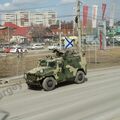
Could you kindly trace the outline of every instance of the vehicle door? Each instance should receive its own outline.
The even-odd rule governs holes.
[[[67,78],[71,78],[73,76],[71,71],[69,69],[68,65],[68,61],[67,60],[63,60],[61,64],[60,65],[61,70],[59,74],[60,78],[60,80],[64,80],[62,81],[69,79]]]
[[[57,63],[57,67],[55,71],[57,80],[60,81],[64,81],[66,78],[66,73],[64,65],[64,61],[60,61],[58,62]]]
[[[78,69],[78,68],[82,67],[80,65],[80,56],[71,56],[67,57],[67,58],[65,62],[65,66],[66,78],[67,79],[75,77],[76,73]]]

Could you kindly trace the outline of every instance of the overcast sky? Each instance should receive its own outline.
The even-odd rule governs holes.
[[[75,4],[76,0],[0,0],[0,10],[2,14],[3,10],[5,13],[8,9],[8,11],[12,10],[27,9],[31,8],[35,10],[35,9],[38,10],[38,9],[41,10],[53,10],[57,11],[59,16],[70,15],[74,14],[74,12]],[[103,1],[106,1],[107,5],[107,9],[106,16],[109,16],[110,12],[110,9],[111,1],[116,5],[115,10],[115,15],[117,19],[120,17],[119,13],[120,9],[119,7],[120,3],[120,0],[85,0],[81,0],[82,3],[83,1],[83,5],[85,4],[89,5],[89,14],[93,13],[92,12],[92,6],[93,4],[97,4],[99,7],[99,16],[102,16],[100,15],[101,13],[101,5]]]

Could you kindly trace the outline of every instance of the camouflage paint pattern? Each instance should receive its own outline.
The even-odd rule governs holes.
[[[57,65],[49,66],[40,66],[29,71],[24,75],[26,75],[25,78],[27,82],[31,81],[32,84],[32,81],[40,81],[47,77],[52,76],[54,77],[57,82],[61,82],[66,80],[70,80],[68,79],[71,78],[75,77],[77,72],[79,69],[84,71],[86,75],[87,69],[87,65],[85,55],[80,55],[77,53],[76,53],[69,51],[64,52],[66,53],[57,54],[59,53],[55,54],[58,55],[54,58],[51,57],[43,60],[43,61],[47,63],[48,62],[52,62],[56,64]],[[31,77],[32,75],[33,77],[33,78]]]

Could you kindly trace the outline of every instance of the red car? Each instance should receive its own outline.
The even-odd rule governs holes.
[[[4,47],[3,50],[5,53],[10,53],[11,48],[9,47]]]

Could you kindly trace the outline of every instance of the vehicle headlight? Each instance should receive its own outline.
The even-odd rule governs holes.
[[[27,78],[27,74],[25,72],[24,77],[26,80]]]

